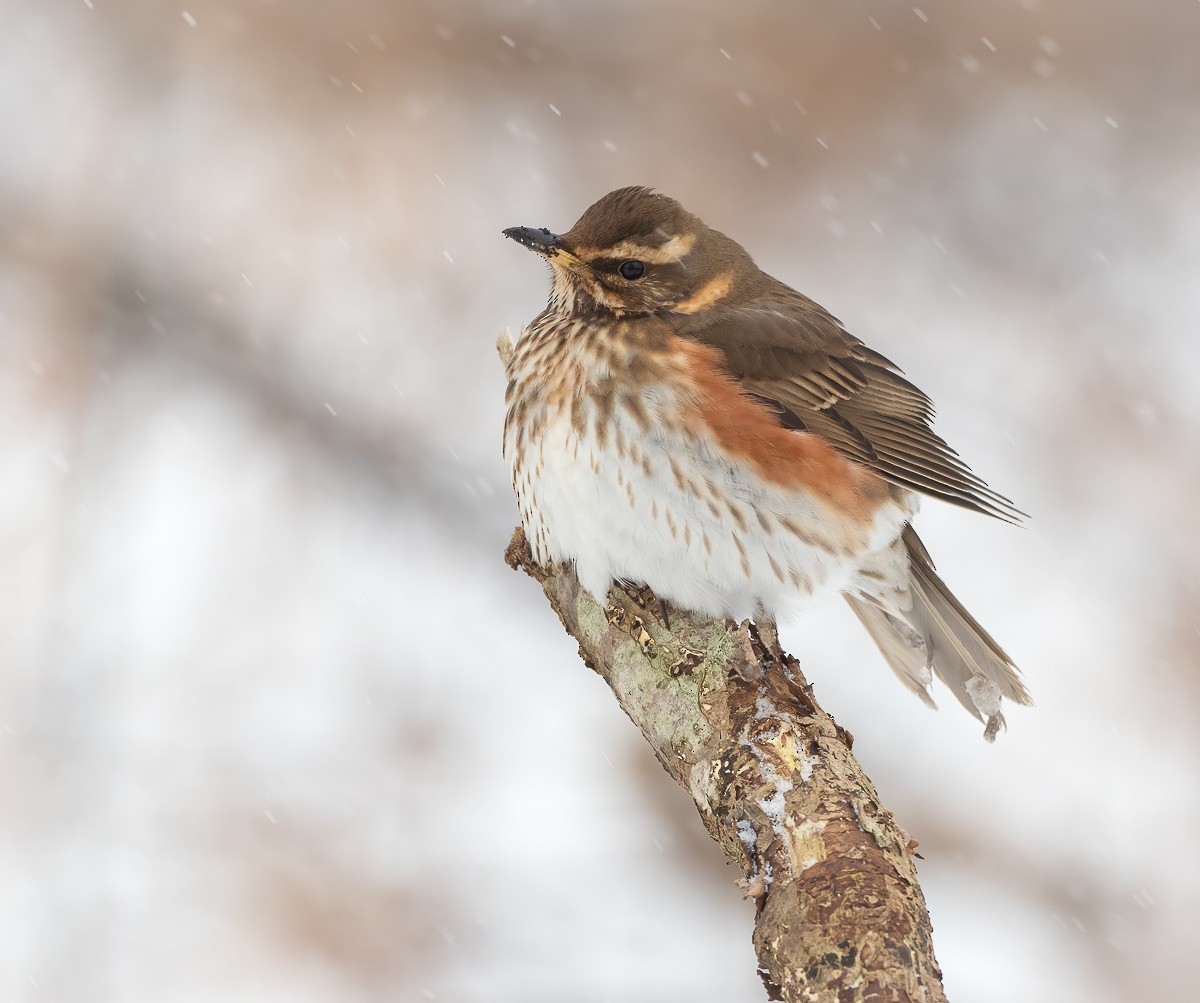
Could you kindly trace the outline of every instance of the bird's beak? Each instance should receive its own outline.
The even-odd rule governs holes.
[[[545,228],[519,227],[511,227],[503,230],[503,234],[527,248],[536,252],[554,264],[565,266],[569,268],[578,269],[583,267],[583,262],[573,254],[565,249],[561,243],[562,237]]]
[[[539,253],[548,254],[557,248],[561,236],[543,228],[536,228],[519,226],[505,229],[503,234],[524,246]]]

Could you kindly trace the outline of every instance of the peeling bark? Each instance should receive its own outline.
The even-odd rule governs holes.
[[[819,707],[794,658],[781,650],[772,626],[719,620],[671,609],[668,630],[652,593],[611,589],[603,609],[581,588],[570,566],[537,566],[519,527],[506,550],[506,562],[537,580],[586,663],[605,679],[670,776],[691,796],[710,835],[745,875],[740,884],[757,905],[753,938],[762,979],[770,1000],[851,1003],[858,1001],[945,1001],[941,975],[934,955],[929,917],[915,870],[912,841],[884,807],[851,751],[852,737]]]

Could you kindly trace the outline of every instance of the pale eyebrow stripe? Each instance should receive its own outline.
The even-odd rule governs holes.
[[[602,257],[640,260],[649,264],[668,264],[677,262],[688,254],[695,244],[695,235],[685,234],[672,238],[664,244],[657,247],[648,247],[631,240],[623,241],[610,248],[577,248],[576,255],[584,259],[591,259]]]

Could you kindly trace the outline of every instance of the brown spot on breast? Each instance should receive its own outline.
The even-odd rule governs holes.
[[[743,574],[748,580],[751,576],[751,567],[746,550],[738,534],[736,532],[731,535],[740,556],[740,562]]]
[[[592,423],[594,437],[599,447],[602,449],[606,448],[608,440],[609,424],[601,420],[598,418]]]
[[[615,400],[614,395],[614,381],[611,377],[598,382],[589,395],[595,409],[597,423],[612,424],[612,419]]]
[[[619,460],[625,461],[628,454],[626,438],[619,424],[616,428],[614,436],[614,446]]]
[[[570,419],[571,425],[576,434],[580,436],[585,435],[587,425],[584,406],[584,401],[582,396],[577,396],[572,399],[570,407]]]
[[[681,492],[688,493],[689,484],[674,456],[670,456],[668,459],[669,466],[677,487]]]
[[[777,518],[781,526],[789,533],[794,536],[802,542],[813,546],[817,546],[830,552],[833,552],[827,543],[818,539],[815,535],[806,530],[800,523],[790,516],[779,515]]]
[[[639,392],[621,394],[620,402],[623,408],[633,420],[641,433],[646,434],[650,432],[650,418]]]
[[[708,432],[728,454],[753,466],[766,481],[785,489],[805,489],[845,515],[865,522],[889,497],[887,483],[872,471],[843,457],[831,445],[813,433],[784,428],[773,411],[745,394],[726,368],[722,351],[675,335],[670,348],[684,359],[693,392],[694,409],[682,419],[693,434]]]

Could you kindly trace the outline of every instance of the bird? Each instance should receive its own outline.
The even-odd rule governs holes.
[[[517,225],[502,232],[549,263],[552,285],[546,307],[525,327],[507,355],[503,447],[525,533],[537,563],[572,562],[581,586],[602,603],[614,581],[641,583],[672,606],[717,617],[774,619],[799,613],[828,596],[843,595],[901,682],[931,707],[934,676],[984,725],[988,742],[1005,726],[1001,702],[1032,703],[1015,663],[947,588],[911,523],[924,496],[1017,524],[1026,516],[1009,499],[987,487],[932,428],[934,404],[889,358],[868,347],[816,302],[762,271],[742,246],[652,187],[630,186],[605,194],[566,232]]]

